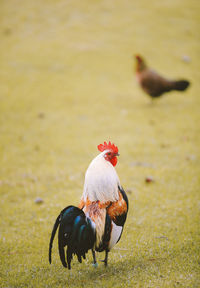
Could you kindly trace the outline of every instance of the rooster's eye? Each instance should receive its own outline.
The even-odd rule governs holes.
[[[106,154],[110,156],[111,154],[111,152],[109,152]]]

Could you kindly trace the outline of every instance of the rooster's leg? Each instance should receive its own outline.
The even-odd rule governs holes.
[[[107,249],[105,252],[105,259],[100,261],[103,262],[104,262],[105,266],[107,266],[108,262],[108,255],[109,251]]]
[[[96,259],[96,257],[95,250],[92,249],[93,262],[93,266],[96,267],[98,266]]]

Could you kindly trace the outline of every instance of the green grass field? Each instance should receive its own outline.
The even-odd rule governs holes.
[[[2,0],[0,4],[0,191],[0,288],[39,287],[178,287],[200,287],[200,198],[199,194],[200,180],[200,90],[199,1],[193,0],[141,1],[116,0],[58,1]],[[75,258],[70,272],[60,264],[56,241],[53,248],[53,264],[48,264],[48,245],[53,224],[61,209],[70,204],[77,205],[82,193],[85,172],[91,160],[98,154],[97,145],[108,139],[118,145],[120,156],[116,168],[122,184],[129,198],[130,208],[124,232],[121,240],[110,253],[109,265],[106,269],[101,262],[96,270],[91,264],[91,252],[81,265]],[[174,92],[167,94],[153,103],[138,87],[133,72],[133,54],[142,54],[151,66],[168,77],[189,79],[192,84],[185,93]],[[155,182],[145,183],[146,176],[152,176]],[[39,205],[34,202],[40,196],[44,202]],[[105,254],[98,254],[99,261]],[[189,57],[188,63],[182,60]]]

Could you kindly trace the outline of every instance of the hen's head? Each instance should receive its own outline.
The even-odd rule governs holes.
[[[136,70],[139,72],[145,69],[146,68],[146,64],[143,58],[139,55],[135,55],[136,61]]]
[[[114,167],[117,163],[117,156],[119,156],[118,151],[118,147],[113,144],[112,145],[110,141],[108,143],[104,142],[104,144],[100,144],[97,146],[99,151],[103,152],[104,151],[106,150],[107,151],[104,155],[105,160],[109,161]]]

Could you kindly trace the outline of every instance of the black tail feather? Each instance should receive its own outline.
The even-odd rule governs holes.
[[[59,232],[58,237],[58,246],[60,259],[63,265],[63,266],[67,268],[67,264],[65,258],[65,249],[64,251],[65,244],[63,240],[62,235],[61,236]]]
[[[174,83],[174,87],[172,87],[176,90],[180,91],[184,91],[186,88],[187,90],[187,88],[190,84],[190,82],[186,80],[178,80],[180,81],[175,81]]]
[[[79,262],[82,262],[82,256],[85,260],[85,255],[88,251],[88,250],[93,248],[95,241],[96,234],[91,222],[89,218],[87,218],[82,210],[73,206],[69,206],[62,210],[60,214],[57,218],[53,228],[49,246],[49,261],[51,264],[51,254],[52,246],[56,231],[60,223],[58,235],[58,244],[60,259],[64,267],[68,267],[68,269],[71,269],[71,261],[73,257],[73,254],[76,254]],[[66,252],[67,264],[65,257],[65,246],[67,246],[67,254]]]
[[[50,240],[49,247],[49,262],[51,265],[51,258],[52,248],[53,242],[58,226],[60,223],[60,215],[59,215],[56,220],[53,228]]]
[[[61,214],[65,212],[65,210],[69,207],[65,207],[67,208],[63,209],[57,218],[54,225],[51,236],[49,244],[49,262],[51,265],[51,259],[52,261],[51,256],[53,243],[56,232],[58,227],[60,223],[61,218]]]

